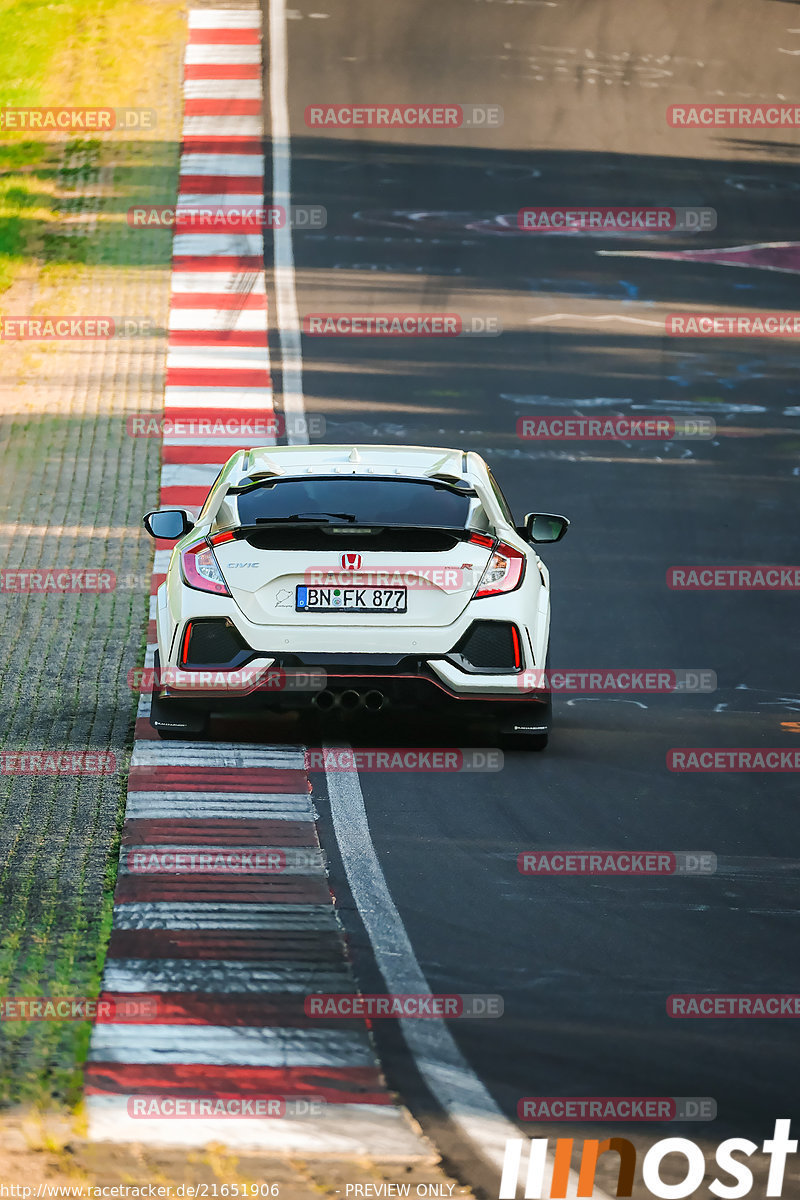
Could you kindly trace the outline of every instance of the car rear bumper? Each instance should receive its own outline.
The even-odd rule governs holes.
[[[386,655],[330,655],[311,654],[264,658],[257,656],[235,671],[207,669],[163,673],[155,686],[163,699],[179,699],[201,709],[231,711],[360,708],[376,711],[389,707],[399,710],[468,711],[475,716],[481,708],[488,713],[513,704],[549,708],[551,694],[546,690],[522,691],[520,675],[471,674],[442,659],[428,660]]]

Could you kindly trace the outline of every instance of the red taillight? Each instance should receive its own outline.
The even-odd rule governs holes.
[[[492,554],[472,599],[511,592],[521,584],[524,573],[525,559],[523,553],[502,541],[496,543]]]
[[[520,641],[518,630],[514,624],[511,627],[512,642],[514,659],[514,665],[515,669],[520,669],[522,665]]]
[[[479,545],[486,548],[494,547],[496,539],[490,536],[474,532],[469,535],[468,541],[473,544]]]
[[[181,566],[184,579],[187,585],[195,589],[220,595],[230,596],[230,592],[225,581],[211,547],[203,540],[190,546],[181,553]],[[234,539],[234,534],[222,534],[211,540],[215,544]]]
[[[190,621],[186,626],[183,639],[181,653],[181,665],[185,665],[188,660],[188,651],[192,628],[192,624]]]

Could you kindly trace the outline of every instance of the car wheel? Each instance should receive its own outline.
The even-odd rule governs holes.
[[[160,657],[156,651],[154,662],[154,674],[153,691],[151,696],[150,723],[162,740],[180,739],[184,740],[203,736],[208,730],[209,714],[185,704],[178,700],[159,697],[157,693],[160,679]]]

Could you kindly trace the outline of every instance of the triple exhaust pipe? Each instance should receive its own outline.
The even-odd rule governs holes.
[[[312,702],[315,707],[322,711],[330,711],[336,708],[352,712],[362,708],[368,711],[375,712],[381,711],[388,702],[384,694],[377,690],[372,690],[362,693],[354,689],[348,689],[341,692],[335,692],[325,689],[314,696]]]

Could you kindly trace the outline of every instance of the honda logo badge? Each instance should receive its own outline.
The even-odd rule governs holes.
[[[361,569],[362,563],[362,556],[357,553],[344,553],[341,557],[341,564],[343,569],[356,571]]]

